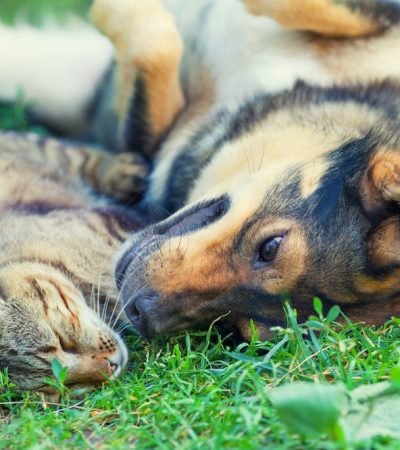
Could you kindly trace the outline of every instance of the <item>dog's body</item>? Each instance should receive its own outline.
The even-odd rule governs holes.
[[[130,318],[142,333],[147,336],[209,322],[219,317],[237,326],[246,339],[250,335],[249,318],[253,320],[263,336],[268,334],[269,327],[283,323],[282,296],[290,297],[302,320],[311,311],[312,297],[317,294],[327,303],[339,303],[352,318],[378,323],[400,312],[400,230],[399,223],[400,135],[399,129],[400,99],[400,3],[396,1],[266,0],[197,0],[193,3],[182,0],[111,1],[97,0],[92,10],[93,21],[115,43],[116,77],[103,76],[108,87],[96,95],[97,112],[87,119],[93,136],[105,127],[101,123],[118,123],[118,133],[106,139],[121,148],[139,150],[152,159],[154,164],[147,194],[139,208],[159,220],[174,212],[173,216],[134,235],[122,248],[116,274]],[[106,73],[106,55],[94,79]],[[109,99],[115,99],[112,117]]]

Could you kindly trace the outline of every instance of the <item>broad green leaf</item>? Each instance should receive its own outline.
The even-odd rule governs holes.
[[[370,439],[376,436],[388,436],[396,438],[400,438],[400,390],[388,382],[384,382],[373,385],[367,385],[359,387],[350,393],[349,407],[345,415],[345,420],[347,440],[355,442]]]
[[[341,440],[341,426],[339,422],[342,411],[346,404],[346,392],[344,386],[340,384],[336,385],[323,385],[315,383],[305,383],[299,382],[276,388],[271,393],[270,398],[280,417],[292,432],[305,436],[321,434],[327,435],[337,440]]]
[[[400,389],[400,367],[395,367],[391,372],[391,381],[392,385]]]
[[[47,19],[50,17],[61,21],[66,18],[71,14],[79,14],[85,16],[87,10],[90,5],[90,0],[59,0],[55,1],[43,0],[1,0],[0,13],[0,20],[4,21],[7,23],[14,24],[22,17],[25,22],[32,23],[36,25],[40,25]]]
[[[378,436],[395,438],[400,439],[400,390],[398,382],[399,373],[396,369],[392,374],[392,383],[386,382],[362,386],[352,391],[346,391],[344,384],[327,385],[299,382],[276,388],[271,393],[270,398],[279,415],[291,432],[305,436],[325,435],[337,442],[358,443]]]
[[[329,311],[326,318],[327,322],[330,323],[336,320],[338,317],[341,311],[340,307],[338,305],[334,305]]]
[[[64,384],[67,378],[68,371],[67,367],[64,367],[56,358],[54,359],[53,359],[51,367],[52,367],[52,371],[55,377],[60,384]]]
[[[313,305],[314,309],[320,318],[322,317],[323,313],[323,306],[321,301],[318,297],[314,297],[313,301]]]
[[[311,328],[312,329],[318,330],[322,330],[326,328],[325,324],[321,322],[313,320],[310,320],[306,322],[307,327]]]

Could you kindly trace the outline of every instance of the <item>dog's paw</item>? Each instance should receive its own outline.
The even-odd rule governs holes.
[[[142,156],[136,153],[129,153],[127,152],[118,154],[110,158],[103,169],[101,177],[101,191],[119,201],[126,203],[134,203],[145,191],[147,183],[148,165]]]
[[[95,26],[113,42],[115,49],[116,73],[116,96],[114,106],[120,122],[124,123],[128,115],[137,79],[139,73],[145,78],[146,92],[149,104],[148,106],[153,135],[159,137],[167,128],[175,114],[183,106],[183,97],[180,89],[178,72],[183,50],[183,44],[173,16],[165,7],[161,0],[95,0],[91,10],[91,19]]]
[[[128,43],[131,45],[133,40],[139,47],[147,48],[150,43],[150,49],[163,44],[163,39],[168,38],[169,33],[174,35],[176,31],[174,18],[165,7],[162,1],[158,0],[94,0],[90,13],[91,20],[98,29],[105,34],[118,46]]]

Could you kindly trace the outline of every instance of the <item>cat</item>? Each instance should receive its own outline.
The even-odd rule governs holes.
[[[11,381],[20,389],[29,389],[49,394],[53,390],[43,379],[52,376],[51,364],[55,358],[68,369],[66,383],[71,388],[97,385],[106,379],[118,377],[127,363],[127,348],[113,325],[120,319],[126,319],[117,299],[118,295],[113,278],[112,263],[113,256],[126,237],[142,224],[130,207],[120,205],[111,199],[130,200],[141,191],[147,168],[142,159],[134,153],[114,155],[101,151],[31,134],[0,133],[0,177],[2,184],[0,192],[0,369],[7,369]]]

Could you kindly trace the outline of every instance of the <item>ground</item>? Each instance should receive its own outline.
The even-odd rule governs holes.
[[[399,321],[394,320],[377,329],[351,324],[340,325],[329,323],[330,318],[313,317],[306,325],[299,327],[293,315],[293,311],[289,311],[290,328],[278,330],[274,341],[235,345],[229,337],[224,339],[212,328],[209,332],[184,334],[151,342],[132,336],[128,338],[131,355],[131,362],[123,377],[96,391],[76,398],[65,396],[59,405],[46,404],[38,396],[31,394],[17,395],[4,379],[0,389],[0,448],[26,449],[35,448],[70,448],[123,449],[133,447],[140,449],[160,448],[171,449],[258,449],[262,448],[285,449],[316,449],[341,448],[323,437],[305,441],[290,435],[268,400],[271,387],[297,380],[333,382],[342,381],[350,387],[387,379],[391,370],[398,362]],[[400,449],[400,443],[393,440],[378,439],[362,444],[357,448]]]
[[[380,328],[365,327],[361,324],[351,324],[342,318],[341,325],[337,324],[337,311],[332,311],[324,317],[317,306],[316,314],[306,325],[297,325],[294,312],[288,309],[288,328],[277,330],[272,342],[258,342],[255,336],[250,344],[239,344],[230,337],[222,337],[214,327],[202,333],[194,332],[148,342],[132,335],[127,337],[132,356],[129,367],[121,378],[93,392],[76,397],[66,394],[59,404],[48,404],[35,394],[17,394],[5,375],[0,376],[0,448],[24,449],[89,448],[104,449],[149,448],[170,449],[259,449],[263,448],[284,449],[319,449],[338,448],[334,443],[323,437],[306,440],[291,435],[279,419],[269,400],[269,392],[272,387],[296,380],[329,382],[342,381],[350,388],[388,379],[393,368],[397,366],[399,357],[400,320],[394,319]],[[15,105],[0,107],[0,128],[24,130],[28,127],[21,101],[17,100]],[[49,6],[45,0],[2,0],[1,14],[10,22],[23,5]],[[359,449],[400,449],[400,442],[383,438],[360,444]],[[62,9],[71,6],[80,11],[84,9],[87,0],[57,0],[57,8]],[[23,13],[36,21],[40,15],[32,9]],[[41,128],[32,128],[43,133]]]

